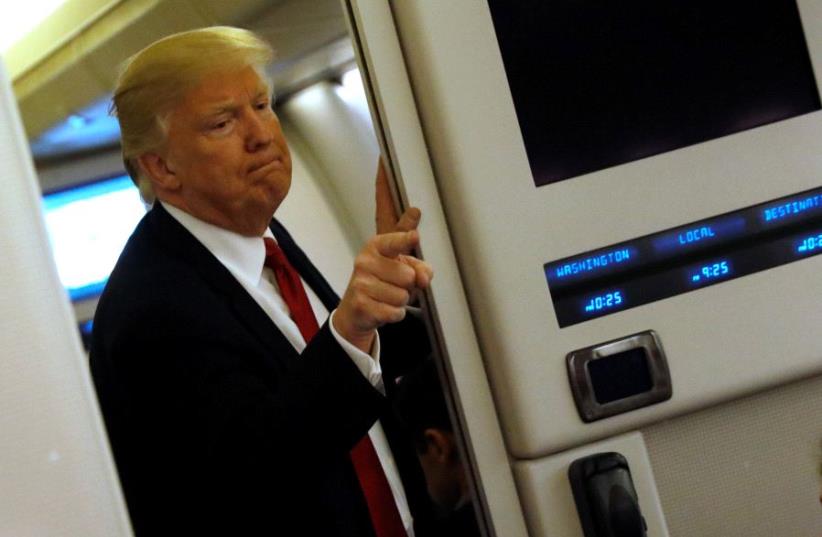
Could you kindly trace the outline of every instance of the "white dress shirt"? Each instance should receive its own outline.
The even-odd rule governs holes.
[[[203,221],[169,204],[162,204],[168,213],[185,228],[221,262],[270,318],[299,354],[305,349],[306,343],[296,324],[290,317],[288,308],[281,295],[272,270],[264,267],[265,251],[263,236],[275,239],[271,230],[267,228],[261,237],[247,237]],[[413,522],[396,465],[381,424],[378,420],[368,432],[388,481],[400,515],[409,537],[414,537]],[[329,321],[331,333],[364,376],[378,390],[385,393],[379,359],[380,347],[378,334],[370,355],[365,353],[341,337]],[[318,323],[322,325],[329,314],[312,289],[303,282],[307,294]]]

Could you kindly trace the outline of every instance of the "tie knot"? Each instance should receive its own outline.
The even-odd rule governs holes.
[[[265,247],[265,251],[266,257],[265,256],[264,266],[276,270],[276,269],[286,267],[288,263],[282,250],[272,238],[268,237],[264,237],[263,239]]]

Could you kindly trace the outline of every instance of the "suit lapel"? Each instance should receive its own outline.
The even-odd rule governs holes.
[[[321,301],[329,313],[336,308],[341,300],[327,281],[294,241],[286,229],[277,220],[273,218],[270,227],[280,247],[292,265]]]
[[[228,270],[189,232],[163,209],[161,204],[155,203],[149,216],[152,230],[171,256],[181,259],[211,287],[215,294],[224,298],[228,307],[233,310],[238,320],[259,340],[261,344],[286,365],[298,358],[297,352],[273,322]]]

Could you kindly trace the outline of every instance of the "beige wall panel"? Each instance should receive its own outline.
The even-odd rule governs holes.
[[[820,466],[822,462],[822,377],[818,377],[660,424],[643,430],[671,537],[816,537],[822,534],[822,506],[820,502]]]

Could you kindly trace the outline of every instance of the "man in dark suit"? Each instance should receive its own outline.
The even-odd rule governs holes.
[[[138,535],[239,535],[396,536],[413,534],[408,504],[415,501],[400,487],[380,417],[386,408],[386,394],[401,365],[424,352],[424,333],[406,315],[406,305],[414,291],[425,288],[433,275],[429,265],[411,256],[418,242],[419,210],[409,210],[399,219],[390,217],[383,184],[378,196],[379,230],[358,255],[350,281],[341,300],[272,216],[291,186],[291,163],[288,148],[270,102],[271,91],[261,68],[271,59],[270,47],[248,31],[231,28],[210,28],[175,35],[150,45],[127,62],[115,90],[114,107],[121,125],[124,161],[144,194],[157,199],[128,242],[99,301],[89,361],[134,527]],[[331,314],[327,322],[316,322],[300,279],[316,293]]]

